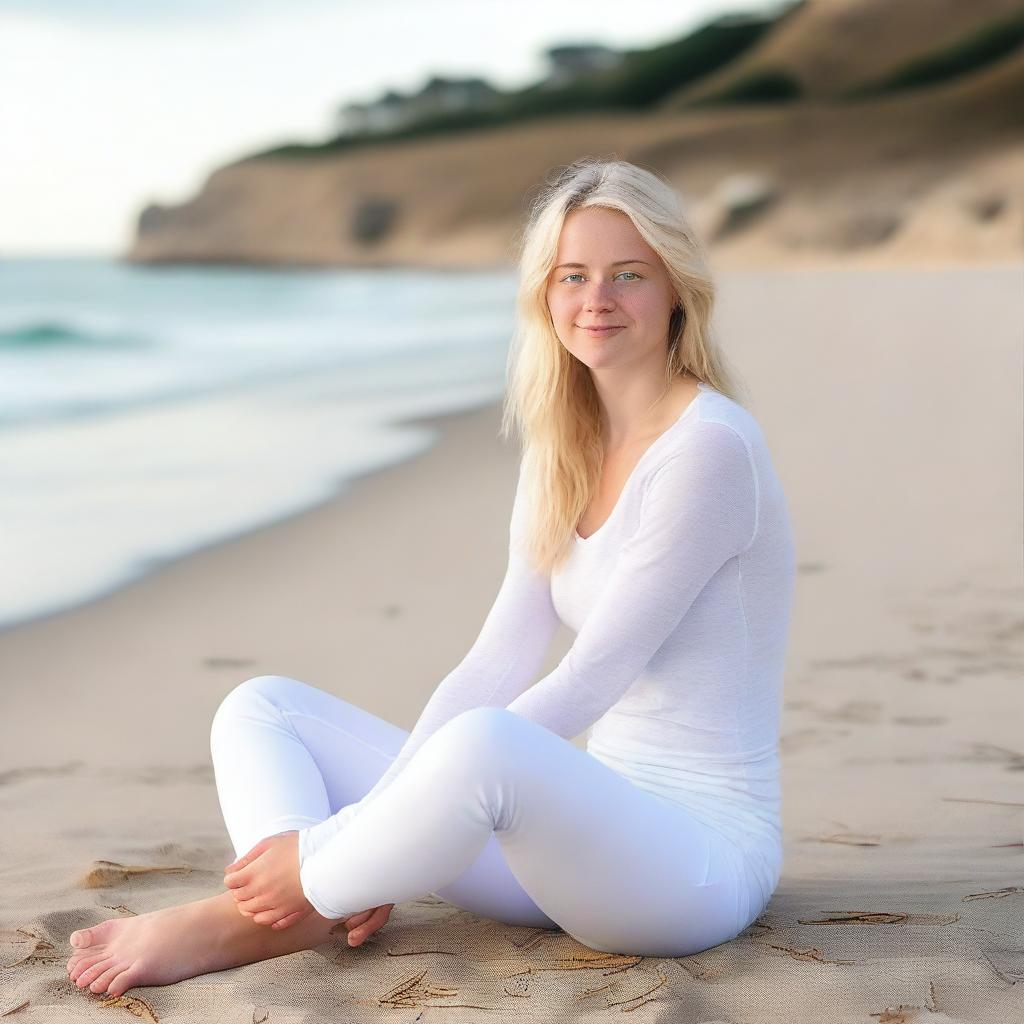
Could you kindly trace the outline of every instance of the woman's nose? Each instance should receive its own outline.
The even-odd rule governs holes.
[[[596,308],[612,308],[615,304],[613,289],[611,283],[597,282],[592,282],[587,287],[584,297],[584,308],[588,310]]]

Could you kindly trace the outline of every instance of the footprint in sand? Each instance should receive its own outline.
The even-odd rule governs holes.
[[[832,710],[818,711],[818,717],[825,721],[837,721],[864,724],[875,724],[880,720],[881,704],[875,701],[861,700],[852,700],[846,702],[836,709]]]
[[[7,785],[40,777],[47,778],[57,776],[64,776],[76,773],[85,763],[81,761],[74,761],[58,766],[44,766],[16,768],[0,773],[0,785]]]
[[[784,754],[795,753],[810,748],[818,747],[828,742],[828,736],[819,730],[809,727],[785,733],[780,736],[779,745],[780,753]]]
[[[208,656],[202,660],[204,665],[209,668],[239,668],[249,666],[256,664],[256,660],[249,658],[245,658],[225,656]]]

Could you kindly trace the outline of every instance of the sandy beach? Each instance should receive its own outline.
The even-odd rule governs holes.
[[[592,951],[564,933],[513,927],[468,914],[432,897],[398,905],[387,925],[358,950],[340,940],[297,954],[110,999],[76,987],[65,973],[69,933],[116,915],[128,916],[218,893],[231,851],[221,819],[209,756],[209,725],[221,698],[245,678],[270,673],[292,676],[344,697],[408,729],[437,682],[458,662],[474,639],[501,581],[518,453],[498,437],[499,405],[437,418],[443,439],[424,455],[360,480],[342,495],[313,509],[180,560],[100,600],[0,633],[2,857],[0,1016],[41,1021],[110,1019],[112,1013],[156,1021],[380,1021],[489,1020],[597,1020],[632,1010],[643,1021],[1010,1021],[1024,1018],[1024,751],[1020,725],[1024,634],[1022,528],[1021,264],[936,268],[723,272],[717,330],[748,387],[789,500],[797,542],[799,572],[786,677],[782,735],[784,854],[782,880],[765,913],[734,941],[682,959],[622,957]],[[554,667],[573,639],[563,627],[544,670]]]

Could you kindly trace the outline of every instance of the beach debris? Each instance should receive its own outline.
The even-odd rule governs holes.
[[[561,938],[565,933],[560,929],[556,930],[545,928],[537,928],[521,942],[518,942],[514,939],[511,940],[513,946],[522,951],[530,950],[535,948],[546,941],[556,937]]]
[[[869,1016],[878,1018],[879,1024],[908,1024],[919,1019],[920,1013],[923,1007],[915,1005],[899,1004],[895,1010],[887,1008],[883,1011],[869,1014]]]
[[[635,1010],[649,1002],[656,1001],[652,994],[668,983],[668,977],[660,972],[658,972],[659,981],[643,992],[627,998],[616,1000],[607,1000],[605,1005],[608,1007],[630,1003],[634,1003],[635,1005],[628,1006],[624,1012]]]
[[[1024,802],[1018,802],[979,798],[967,798],[945,797],[939,798],[943,801],[952,802],[962,802],[997,805],[1015,807],[1024,807]]]
[[[883,912],[849,911],[839,911],[821,919],[798,919],[799,924],[843,924],[847,923],[860,924],[878,924],[905,923],[910,915],[902,913]]]
[[[458,996],[458,989],[436,987],[424,981],[429,969],[429,967],[401,982],[379,999],[379,1003],[395,1007],[403,1006],[410,1007],[421,1006],[424,999],[447,998]],[[493,1009],[493,1007],[476,1007],[484,1009]],[[445,1003],[444,1005],[462,1005]]]
[[[127,865],[105,860],[96,860],[94,866],[85,875],[79,884],[85,888],[94,888],[107,887],[119,884],[134,876],[144,876],[154,874],[190,874],[194,869],[189,866],[159,866]]]
[[[10,964],[3,964],[5,970],[35,962],[48,963],[61,959],[62,955],[54,953],[55,946],[46,939],[19,927],[17,931],[34,942],[33,948],[22,958]]]
[[[636,966],[646,959],[644,956],[626,955],[588,950],[588,954],[574,955],[553,959],[544,963],[533,965],[534,970],[604,970],[608,973],[617,973]]]
[[[124,995],[125,994],[104,999],[98,1004],[103,1007],[118,1006],[124,1007],[131,1014],[143,1020],[149,1021],[153,1024],[159,1024],[159,1018],[150,1003],[141,997]]]
[[[1024,892],[1024,887],[1020,886],[1010,886],[1003,889],[978,893],[969,895],[963,897],[963,901],[991,898],[1003,898],[1017,892]],[[1009,844],[1012,845],[1021,845],[1019,844]]]
[[[818,842],[829,843],[837,843],[849,845],[866,846],[876,846],[881,845],[881,838],[878,836],[865,836],[848,833],[838,833],[833,835],[816,837]]]
[[[960,914],[951,915],[915,914],[894,912],[838,911],[817,919],[798,919],[796,923],[810,925],[825,925],[844,924],[867,925],[900,924],[921,924],[944,925],[950,924],[960,919]]]
[[[30,1001],[29,999],[25,999],[20,1003],[5,1010],[0,1013],[0,1017],[9,1015],[29,1005]]]
[[[813,947],[803,948],[764,942],[757,945],[778,950],[785,953],[793,959],[805,961],[812,961],[822,963],[845,964],[853,964],[857,961],[849,960],[833,959],[825,956],[820,949]]]

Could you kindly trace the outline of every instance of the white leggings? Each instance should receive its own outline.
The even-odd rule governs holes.
[[[670,801],[638,787],[592,756],[544,727],[503,708],[479,707],[456,716],[429,736],[400,774],[303,864],[303,884],[308,898],[334,918],[431,894],[472,913],[511,924],[561,929],[592,949],[628,955],[683,956],[726,942],[743,930],[762,910],[728,840]],[[246,680],[225,696],[212,721],[211,750],[220,805],[235,853],[240,856],[269,834],[309,827],[362,798],[386,770],[409,734],[403,729],[329,693],[288,677],[265,675]]]

